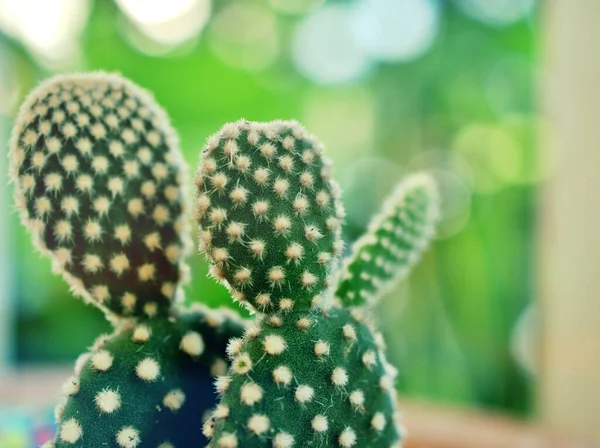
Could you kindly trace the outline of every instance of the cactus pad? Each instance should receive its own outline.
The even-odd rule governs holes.
[[[380,214],[373,218],[367,233],[357,241],[353,248],[351,256],[346,263],[343,278],[335,294],[348,306],[366,305],[373,306],[390,287],[407,276],[411,269],[419,260],[423,251],[427,248],[434,233],[439,211],[439,202],[437,190],[433,178],[423,173],[411,175],[399,185],[386,201]]]
[[[355,310],[333,308],[327,311],[315,310],[279,315],[266,316],[246,333],[245,341],[232,340],[229,347],[232,366],[227,376],[217,382],[222,399],[211,420],[205,424],[205,433],[214,436],[211,446],[217,448],[252,447],[287,448],[304,446],[327,447],[398,447],[401,433],[396,421],[394,384],[395,369],[388,364],[382,351],[383,338],[363,322],[363,314]]]
[[[322,156],[322,145],[296,122],[278,121],[265,124],[240,121],[225,126],[208,140],[196,178],[197,197],[196,211],[201,230],[200,243],[201,249],[213,263],[212,274],[230,287],[235,299],[254,309],[265,312],[307,309],[318,304],[327,285],[327,279],[336,255],[342,250],[339,232],[343,211],[339,201],[339,189],[331,179],[330,163]]]
[[[98,73],[58,76],[44,83],[30,94],[20,110],[13,133],[11,150],[16,202],[22,212],[22,219],[32,232],[39,248],[53,258],[55,268],[63,274],[76,294],[118,315],[153,315],[167,312],[182,276],[184,246],[187,242],[183,218],[184,204],[181,187],[185,177],[185,168],[175,135],[164,113],[147,92],[119,76]]]

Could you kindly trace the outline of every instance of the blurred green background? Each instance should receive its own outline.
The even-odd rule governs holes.
[[[363,232],[371,215],[395,182],[410,170],[431,170],[441,183],[443,214],[438,239],[410,280],[393,291],[381,306],[381,322],[388,341],[390,360],[400,368],[398,391],[407,396],[493,408],[516,414],[533,413],[535,370],[533,355],[537,312],[532,303],[536,185],[547,175],[547,163],[535,149],[540,121],[536,108],[538,9],[535,0],[366,0],[342,1],[295,0],[117,0],[0,0],[0,139],[6,148],[11,121],[22,98],[38,81],[56,72],[99,69],[119,72],[152,91],[171,117],[192,170],[205,139],[225,122],[244,117],[251,120],[298,119],[323,140],[335,164],[348,213],[345,237],[349,244]],[[4,247],[3,305],[0,310],[0,363],[20,366],[70,362],[102,332],[110,330],[101,314],[71,297],[64,282],[51,274],[50,262],[36,254],[13,209],[10,188],[5,189],[1,243]],[[225,290],[206,277],[207,265],[198,254],[191,259],[193,278],[187,289],[189,301],[202,300],[212,305],[232,305]]]

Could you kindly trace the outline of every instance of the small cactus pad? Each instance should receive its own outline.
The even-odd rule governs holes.
[[[217,379],[217,387],[222,398],[211,419],[204,424],[204,432],[211,438],[211,448],[282,448],[301,447],[382,448],[399,447],[402,433],[395,410],[394,378],[397,371],[386,362],[383,352],[383,340],[380,334],[374,334],[363,320],[363,311],[332,308],[328,310],[311,310],[264,316],[248,328],[243,340],[233,339],[228,348],[231,364],[228,376]]]
[[[346,264],[342,280],[337,289],[336,296],[349,306],[366,305],[374,305],[389,288],[407,276],[411,269],[419,260],[422,253],[428,246],[435,232],[435,226],[439,212],[439,202],[437,189],[434,181],[429,175],[420,173],[410,176],[401,183],[386,201],[382,211],[372,221],[366,234],[354,245],[352,253]]]
[[[322,144],[297,123],[290,121],[278,121],[267,123],[239,122],[226,125],[208,140],[196,178],[196,215],[201,228],[200,248],[212,262],[212,274],[230,288],[234,298],[259,311],[270,312],[308,309],[319,304],[328,285],[328,276],[342,248],[340,236],[340,224],[343,217],[343,209],[339,201],[339,189],[332,179],[330,163],[322,156]]]
[[[66,381],[62,388],[66,398],[56,409],[58,431],[55,440],[46,446],[55,448],[181,448],[205,446],[206,441],[200,429],[206,410],[213,408],[216,400],[212,376],[225,373],[227,366],[223,358],[228,338],[242,335],[243,325],[231,312],[199,308],[168,319],[140,320],[117,330],[113,335],[99,337],[90,353],[81,356],[76,364],[75,375]]]
[[[175,134],[164,113],[147,92],[117,75],[94,73],[57,76],[45,82],[30,94],[21,108],[14,129],[11,144],[12,173],[15,183],[15,198],[24,222],[32,231],[38,247],[53,258],[55,267],[68,281],[74,292],[104,309],[120,315],[153,315],[167,312],[182,276],[184,246],[189,238],[185,229],[183,184],[185,179],[185,168]]]

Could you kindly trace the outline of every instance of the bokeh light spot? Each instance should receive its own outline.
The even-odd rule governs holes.
[[[292,50],[294,62],[301,73],[314,82],[320,84],[333,84],[349,82],[362,76],[370,69],[371,63],[367,55],[357,42],[352,29],[353,10],[351,6],[343,4],[332,4],[321,7],[309,14],[299,25],[294,36]]]
[[[275,13],[269,8],[257,3],[237,1],[230,3],[219,11],[212,21],[209,33],[212,48],[216,55],[225,62],[233,67],[254,71],[264,69],[272,63],[278,54],[279,48]]]
[[[77,50],[78,38],[83,30],[89,14],[89,0],[0,0],[0,28],[10,35],[22,41],[43,62],[54,62],[68,59],[74,56]]]
[[[328,153],[337,165],[343,164],[372,153],[376,125],[375,120],[376,105],[372,92],[364,87],[352,87],[333,90],[317,89],[309,91],[305,97],[302,117],[302,121],[312,133],[319,136],[326,146]]]
[[[539,308],[536,303],[528,305],[519,317],[515,325],[511,336],[510,347],[511,354],[521,369],[531,376],[536,376],[539,371],[540,360],[541,324],[541,319]]]
[[[519,184],[537,182],[545,173],[545,163],[540,159],[540,155],[536,150],[535,135],[536,123],[522,117],[515,116],[505,118],[503,122],[495,124],[482,124],[476,123],[465,126],[458,134],[453,144],[453,149],[466,160],[473,171],[474,185],[475,190],[480,193],[493,193],[510,184]]]
[[[435,38],[439,25],[439,10],[438,3],[431,0],[360,0],[357,4],[354,12],[353,29],[360,46],[371,56],[376,59],[386,61],[405,61],[412,60],[420,56],[429,49]]]
[[[506,26],[525,18],[530,15],[536,3],[536,0],[456,0],[459,7],[468,15],[484,23],[494,26]]]
[[[179,0],[159,2],[150,2],[139,0],[118,0],[119,5],[124,13],[141,33],[156,42],[165,46],[176,46],[192,38],[201,32],[210,17],[211,9],[211,0]],[[130,40],[142,50],[148,50],[148,52],[160,53],[160,51],[152,51],[151,46],[147,46],[134,34],[130,34]]]
[[[136,20],[142,23],[153,23],[169,21],[182,15],[193,9],[194,5],[199,2],[196,0],[175,0],[159,1],[137,0],[117,0],[118,4],[125,13],[131,16]]]

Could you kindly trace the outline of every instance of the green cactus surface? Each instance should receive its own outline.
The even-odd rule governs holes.
[[[343,216],[339,189],[332,179],[330,164],[324,159],[322,145],[296,122],[253,123],[241,121],[226,126],[208,141],[196,179],[197,196],[196,209],[201,231],[200,248],[213,264],[213,275],[231,289],[234,298],[259,313],[257,320],[245,330],[244,337],[232,339],[228,347],[231,364],[228,375],[218,379],[216,386],[222,400],[204,428],[213,448],[262,447],[399,447],[402,434],[395,411],[394,370],[385,360],[383,339],[371,324],[368,310],[361,308],[344,308],[334,299],[330,284],[339,269],[338,260],[342,250],[340,227]]]
[[[175,315],[168,319],[143,319],[134,323],[127,321],[111,335],[100,336],[90,352],[80,356],[74,376],[68,379],[62,388],[66,398],[56,407],[56,415],[59,422],[58,434],[53,446],[57,448],[89,447],[154,448],[201,446],[204,440],[199,427],[207,408],[206,403],[212,395],[213,376],[226,373],[227,365],[223,357],[227,342],[232,334],[241,334],[243,328],[238,318],[232,313],[210,310],[200,307]]]
[[[357,310],[333,308],[327,310],[322,309],[278,315],[265,316],[248,331],[244,341],[234,339],[229,345],[232,366],[227,376],[220,379],[218,385],[222,398],[211,420],[204,425],[207,435],[214,434],[214,446],[222,448],[245,447],[265,447],[286,448],[299,446],[332,447],[398,447],[401,434],[395,409],[394,380],[397,372],[386,361],[383,351],[383,338],[364,322],[364,314]]]
[[[433,180],[429,175],[421,173],[412,175],[402,181],[386,201],[381,212],[373,219],[366,234],[357,241],[353,248],[351,257],[346,262],[343,276],[335,294],[347,306],[374,306],[389,288],[407,276],[412,268],[420,259],[422,253],[428,246],[435,232],[435,224],[438,218],[439,208],[439,201],[437,189]]]
[[[73,376],[64,385],[65,398],[57,408],[58,434],[46,447],[75,448],[173,448],[205,445],[200,423],[206,412],[214,407],[216,398],[213,388],[213,376],[226,371],[226,343],[229,338],[242,335],[244,324],[230,312],[199,307],[185,311],[175,304],[182,296],[180,287],[186,270],[184,258],[190,239],[190,227],[187,223],[185,192],[186,166],[180,153],[176,135],[169,125],[165,114],[145,91],[119,76],[97,73],[58,76],[44,83],[30,94],[19,112],[11,143],[11,172],[15,185],[15,199],[23,221],[33,234],[37,247],[52,258],[57,271],[63,274],[73,291],[103,311],[115,327],[114,334],[98,338],[91,352],[80,357]]]
[[[234,298],[262,312],[301,310],[309,309],[321,299],[334,258],[342,249],[339,238],[340,223],[344,213],[338,201],[339,189],[331,179],[331,165],[322,155],[322,144],[295,122],[273,122],[267,125],[242,121],[224,126],[221,131],[210,138],[203,152],[201,164],[196,177],[196,213],[201,227],[200,246],[213,264],[212,274],[231,288]]]
[[[63,274],[76,294],[118,315],[136,316],[166,314],[182,277],[184,249],[189,240],[185,227],[182,187],[185,180],[185,165],[178,147],[177,138],[164,113],[146,91],[117,75],[100,74],[62,75],[44,83],[30,94],[21,108],[13,132],[11,147],[16,202],[22,213],[22,220],[32,232],[38,247],[52,257],[56,269]]]

